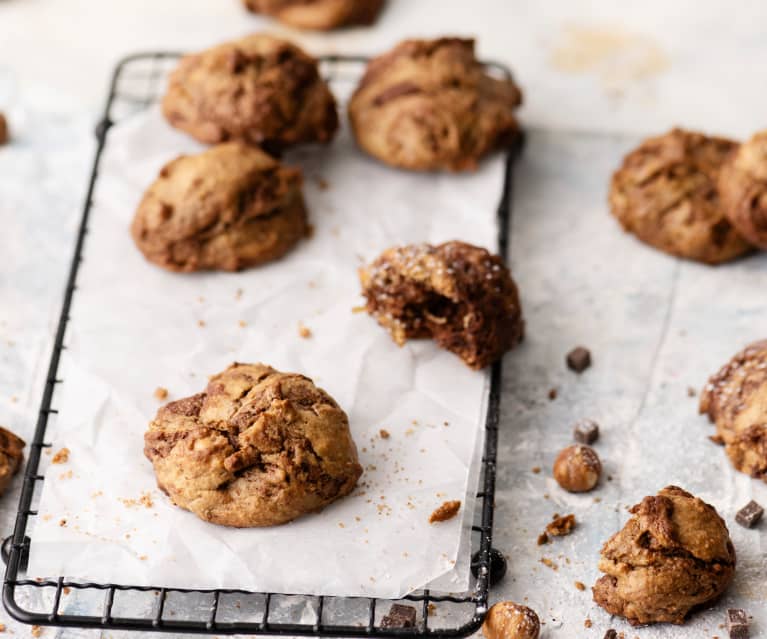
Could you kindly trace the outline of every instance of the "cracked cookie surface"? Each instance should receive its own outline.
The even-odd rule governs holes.
[[[171,125],[186,132],[203,143],[213,144],[231,140],[240,140],[274,152],[301,143],[330,141],[339,126],[335,100],[328,87],[319,74],[316,60],[292,43],[263,34],[256,34],[234,41],[225,43],[199,53],[184,56],[171,75],[167,92],[162,101],[163,114]]]
[[[502,356],[523,338],[524,324],[516,285],[502,259],[482,248],[458,241],[453,241],[435,246],[423,244],[389,248],[372,263],[359,271],[367,312],[389,331],[396,344],[403,345],[408,339],[432,338],[442,347],[458,355],[470,368],[481,369]]]
[[[284,23],[297,28],[315,30],[330,30],[349,25],[365,25],[373,23],[384,4],[385,0],[243,0],[247,9],[255,13],[269,14]]]
[[[131,230],[135,243],[149,261],[172,271],[222,270],[233,271],[258,265],[281,257],[307,234],[308,226],[301,188],[302,178],[299,169],[287,167],[260,150],[241,143],[233,142],[215,146],[198,155],[180,157],[165,165],[155,181],[146,192],[136,211]]]
[[[211,378],[205,392],[170,403],[160,409],[145,435],[145,455],[153,464],[159,486],[176,505],[192,512],[205,521],[233,527],[259,527],[283,524],[307,513],[315,512],[351,492],[362,472],[346,415],[326,392],[316,387],[310,379],[298,374],[282,373],[262,364],[235,364]]]
[[[759,248],[767,250],[767,131],[761,131],[740,146],[725,163],[719,176],[719,189],[724,209],[730,221],[746,240]]]
[[[612,176],[609,198],[611,212],[624,229],[645,243],[672,255],[714,265],[732,260],[749,252],[752,248],[738,233],[727,218],[717,190],[717,180],[724,161],[738,145],[733,141],[674,128],[670,133],[648,139],[625,157],[622,165]]]
[[[632,516],[621,531],[615,534],[602,548],[599,569],[606,574],[597,581],[593,589],[594,601],[611,614],[623,616],[633,625],[663,622],[683,624],[690,611],[715,599],[723,593],[734,577],[736,556],[726,525],[713,507],[676,486],[667,486],[655,496],[648,496],[630,510]]]
[[[735,469],[767,482],[767,339],[751,344],[737,354],[710,379],[701,396],[699,408],[700,413],[707,414],[710,420],[716,425],[717,435]]]
[[[492,77],[475,57],[473,40],[454,38],[441,38],[434,40],[406,40],[391,51],[372,60],[349,103],[349,115],[355,137],[360,147],[374,157],[390,165],[412,170],[474,170],[480,158],[495,149],[511,145],[520,130],[514,112],[523,99],[520,90],[511,80]]]

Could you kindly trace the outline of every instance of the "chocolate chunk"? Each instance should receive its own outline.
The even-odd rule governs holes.
[[[726,627],[731,639],[746,639],[750,636],[749,627],[749,623],[747,615],[745,611],[741,609],[727,609]]]
[[[596,441],[599,436],[599,427],[597,423],[590,419],[583,419],[576,422],[573,434],[575,441],[589,445]]]
[[[400,604],[392,604],[388,614],[384,616],[381,623],[381,627],[386,628],[409,628],[415,626],[417,612],[414,607]]]
[[[0,112],[0,145],[6,144],[9,140],[9,133],[7,121],[3,113]]]
[[[553,400],[552,401],[556,399],[558,395],[558,391],[557,388],[551,388],[548,392],[548,396],[549,400]]]
[[[590,367],[591,363],[591,355],[589,350],[580,346],[574,349],[567,354],[566,361],[568,368],[578,373],[580,373]]]
[[[610,630],[607,630],[604,636],[604,639],[617,639],[618,635],[617,636],[617,631],[613,629],[608,629]]]
[[[735,517],[737,523],[747,528],[752,528],[760,521],[764,513],[764,508],[752,499],[748,504],[738,511]]]

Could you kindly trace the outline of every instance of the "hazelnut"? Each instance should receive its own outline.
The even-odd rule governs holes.
[[[505,601],[494,604],[488,612],[482,627],[482,633],[486,639],[538,639],[540,631],[540,623],[537,614],[530,608],[509,601]]]
[[[563,449],[557,457],[553,467],[554,477],[561,487],[570,492],[586,492],[592,490],[598,483],[602,468],[598,455],[591,447],[580,444],[575,444]]]

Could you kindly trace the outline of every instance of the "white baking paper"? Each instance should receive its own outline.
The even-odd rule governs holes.
[[[60,377],[64,380],[53,403],[60,413],[50,431],[56,449],[69,448],[68,463],[50,465],[33,534],[29,574],[62,575],[123,584],[210,588],[222,587],[281,592],[396,597],[432,582],[438,589],[458,591],[468,588],[467,548],[476,472],[467,480],[483,423],[487,378],[428,341],[415,341],[400,349],[369,316],[351,311],[361,303],[356,269],[392,244],[459,239],[496,249],[495,211],[501,190],[503,163],[499,156],[488,160],[475,175],[419,175],[386,168],[359,152],[345,129],[328,148],[307,148],[290,155],[286,161],[303,167],[313,235],[281,261],[241,273],[173,274],[147,263],[130,240],[129,225],[138,201],[163,164],[179,154],[199,151],[202,147],[168,126],[156,108],[119,124],[111,131],[102,161]],[[167,387],[173,400],[204,390],[207,377],[235,361],[266,362],[280,370],[306,373],[347,411],[365,472],[356,492],[319,513],[276,528],[237,530],[211,525],[172,505],[156,488],[151,466],[143,455],[143,433],[160,404],[152,395],[157,386]],[[427,522],[433,509],[450,498],[464,501],[461,516],[436,526]],[[311,329],[312,338],[299,337],[299,324]],[[381,427],[392,433],[386,441],[379,437]],[[455,566],[463,539],[462,563]]]

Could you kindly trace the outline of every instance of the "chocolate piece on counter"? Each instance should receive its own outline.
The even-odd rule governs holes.
[[[582,372],[591,366],[591,355],[589,350],[580,346],[575,348],[567,354],[566,361],[568,368],[578,373]]]
[[[604,639],[617,639],[618,635],[616,630],[612,629],[608,629],[604,635]]]
[[[743,609],[727,609],[726,628],[731,639],[747,639],[750,637],[748,616]]]
[[[583,419],[576,422],[573,435],[575,440],[580,443],[589,445],[595,442],[599,436],[599,426],[594,420],[588,419]]]
[[[764,513],[764,508],[752,499],[748,504],[738,511],[735,517],[737,523],[747,528],[752,528],[760,521]]]
[[[415,626],[417,612],[414,607],[400,604],[392,604],[388,614],[384,616],[381,623],[381,627],[386,628],[409,628]]]
[[[552,401],[556,399],[558,395],[558,391],[557,388],[551,388],[548,392],[548,396],[549,400],[553,400]]]

